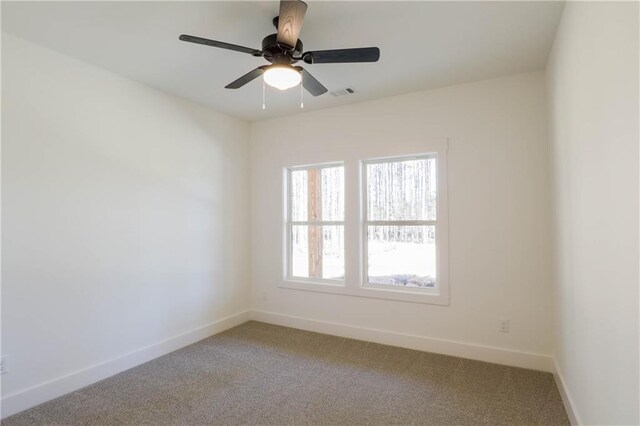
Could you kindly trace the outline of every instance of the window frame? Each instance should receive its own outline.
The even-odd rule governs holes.
[[[285,235],[285,244],[284,276],[283,278],[285,282],[315,285],[327,285],[341,287],[345,286],[346,276],[342,280],[334,279],[329,279],[318,277],[301,277],[293,275],[293,257],[292,230],[293,226],[343,226],[343,236],[347,225],[344,217],[342,221],[294,221],[292,218],[292,205],[291,201],[292,191],[292,172],[315,169],[319,170],[327,168],[339,167],[343,167],[343,177],[346,169],[343,160],[334,162],[315,164],[300,166],[286,167],[284,171],[285,177],[285,227],[284,231]],[[343,258],[345,262],[344,268],[346,272],[346,249],[344,249]],[[345,188],[342,189],[344,194]]]
[[[396,292],[438,295],[440,284],[439,245],[439,202],[440,186],[438,153],[427,153],[369,159],[360,161],[360,196],[361,208],[360,233],[361,237],[360,246],[360,287],[364,289],[383,290]],[[405,288],[397,286],[368,283],[369,256],[368,245],[368,230],[369,226],[433,226],[435,230],[436,279],[436,288],[423,288],[415,287]],[[425,159],[435,159],[436,171],[436,220],[368,220],[368,170],[367,166],[371,164],[392,163]]]
[[[333,149],[327,156],[321,152],[295,153],[281,163],[282,187],[281,191],[282,233],[280,264],[281,276],[276,285],[281,289],[324,293],[353,297],[380,299],[403,302],[448,306],[450,302],[449,268],[448,191],[448,168],[447,157],[449,141],[447,137],[426,140],[408,140],[398,145],[376,144],[361,146],[357,149],[349,148]],[[365,287],[361,285],[363,268],[362,241],[363,237],[362,214],[362,165],[364,161],[390,159],[396,157],[416,157],[430,154],[435,155],[437,159],[437,219],[439,223],[437,235],[437,287],[434,291],[426,292],[422,290]],[[288,170],[293,170],[317,167],[323,165],[342,165],[344,169],[345,212],[344,223],[345,276],[344,281],[334,282],[293,278],[287,278],[287,270],[289,263],[288,247],[290,239],[287,229],[289,196],[290,192]]]

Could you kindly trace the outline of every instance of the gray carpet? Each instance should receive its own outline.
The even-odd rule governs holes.
[[[223,424],[316,425],[341,424],[510,425],[569,425],[568,420],[551,374],[387,346],[275,326],[252,321],[67,395],[11,417],[2,422],[5,426],[49,424],[95,425],[128,424]]]

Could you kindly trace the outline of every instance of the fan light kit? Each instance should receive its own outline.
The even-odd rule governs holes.
[[[237,89],[263,75],[263,109],[264,107],[264,88],[265,84],[280,90],[286,90],[301,84],[301,97],[303,88],[314,96],[318,96],[326,93],[327,89],[307,71],[302,67],[292,65],[300,61],[309,64],[338,63],[377,62],[380,56],[380,49],[375,47],[340,49],[304,52],[302,41],[298,38],[307,8],[307,4],[299,0],[280,0],[279,16],[273,19],[273,24],[277,29],[277,33],[269,35],[262,40],[262,50],[255,49],[228,43],[183,34],[178,38],[183,41],[236,51],[258,57],[262,57],[272,64],[258,67],[227,85],[226,89]]]
[[[302,79],[300,72],[293,68],[288,66],[276,65],[272,65],[265,70],[263,77],[265,83],[270,86],[282,90],[289,89],[296,86],[301,83]]]

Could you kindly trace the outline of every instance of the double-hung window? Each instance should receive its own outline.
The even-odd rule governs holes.
[[[437,292],[438,252],[437,248],[438,230],[438,213],[437,156],[432,154],[418,156],[362,161],[363,238],[362,263],[363,287],[430,292]]]
[[[280,286],[286,288],[423,303],[449,304],[447,255],[448,238],[446,169],[446,145],[440,149],[421,154],[382,158],[373,156],[380,151],[363,149],[360,159],[351,152],[345,152],[345,162],[285,168],[284,279]],[[360,211],[348,211],[345,219],[345,200],[347,208]]]
[[[339,284],[344,281],[345,262],[344,243],[344,167],[341,163],[331,164],[286,168],[288,192],[287,190],[286,217],[287,260],[285,266],[285,276],[287,280],[334,283]]]

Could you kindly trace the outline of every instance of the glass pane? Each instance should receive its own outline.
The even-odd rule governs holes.
[[[322,233],[323,237],[322,248],[322,278],[327,279],[344,280],[344,252],[344,226],[323,226]]]
[[[398,287],[421,288],[436,288],[436,265],[435,226],[368,226],[368,283]]]
[[[322,211],[321,219],[325,221],[344,221],[344,166],[321,168],[321,189]]]
[[[309,257],[308,234],[308,226],[301,226],[296,225],[292,226],[291,239],[291,266],[292,276],[297,277],[309,277]]]
[[[291,172],[291,213],[293,221],[306,221],[308,216],[308,199],[307,195],[308,187],[308,175],[307,170],[295,170]]]
[[[291,212],[291,220],[296,221],[344,221],[344,167],[339,165],[334,167],[313,168],[302,170],[291,170],[291,192],[290,196]]]
[[[293,225],[291,235],[291,269],[293,277],[316,278],[339,280],[344,280],[344,225],[328,226]]]
[[[436,220],[436,160],[432,158],[367,164],[367,182],[368,220]]]

